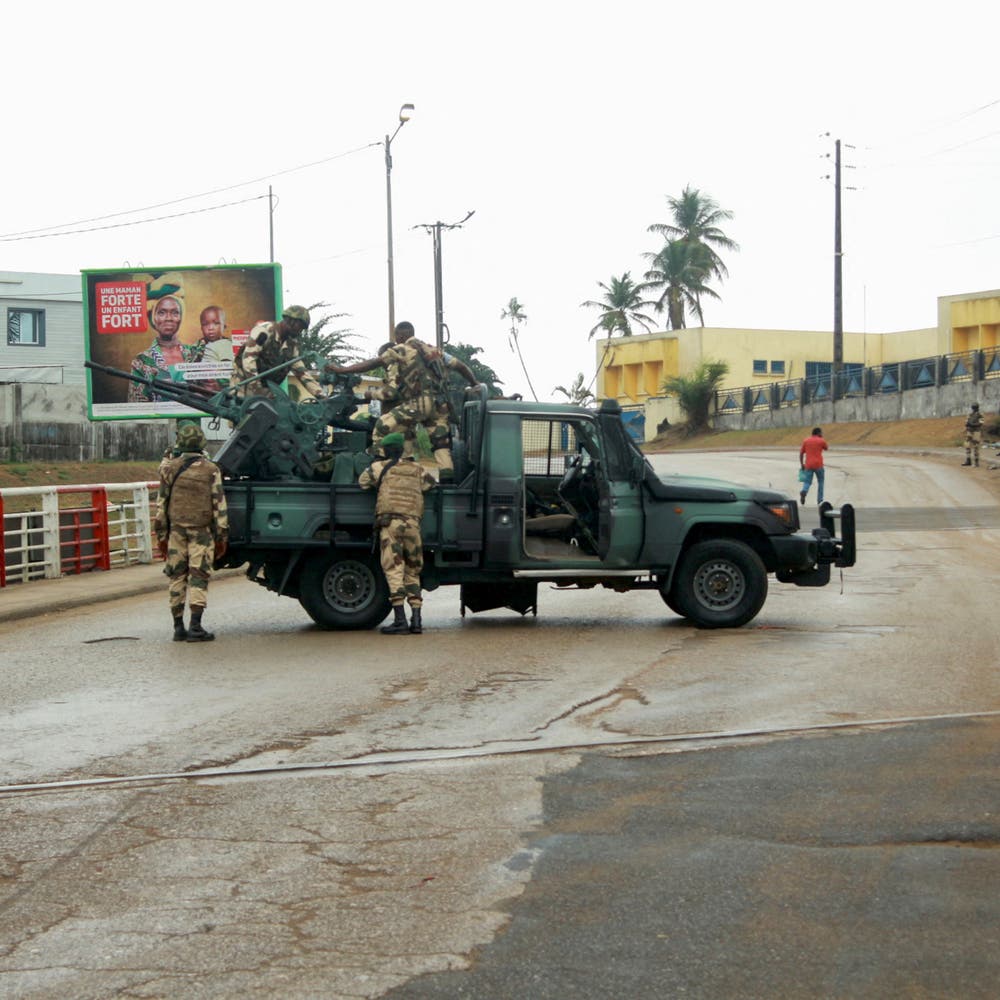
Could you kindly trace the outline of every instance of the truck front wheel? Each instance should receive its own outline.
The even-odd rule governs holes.
[[[388,586],[380,566],[372,557],[325,552],[310,558],[302,572],[299,597],[300,603],[316,624],[327,630],[372,629],[386,618],[390,609]]]
[[[703,628],[734,628],[742,626],[755,617],[763,605],[767,595],[767,575],[765,566],[755,551],[743,542],[729,539],[717,539],[696,543],[683,556],[675,574],[670,592],[663,597],[669,607]]]

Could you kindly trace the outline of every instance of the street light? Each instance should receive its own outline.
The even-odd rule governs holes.
[[[386,174],[387,230],[388,301],[389,321],[389,330],[390,338],[395,327],[394,310],[394,283],[391,184],[392,159],[391,154],[391,144],[401,128],[410,118],[409,112],[414,111],[414,104],[406,103],[401,106],[399,113],[399,124],[391,136],[386,134],[384,143]]]

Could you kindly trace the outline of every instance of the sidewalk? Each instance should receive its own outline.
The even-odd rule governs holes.
[[[12,583],[0,590],[0,623],[8,622],[105,602],[121,598],[160,591],[166,596],[167,581],[163,573],[163,562],[157,561],[151,564],[134,565],[105,571],[97,570],[50,580],[39,580],[26,583]],[[245,568],[217,571],[213,578],[220,579],[245,572]]]

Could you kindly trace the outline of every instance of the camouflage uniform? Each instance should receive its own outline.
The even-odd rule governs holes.
[[[983,418],[978,405],[974,405],[966,421],[965,427],[966,431],[964,444],[966,457],[964,465],[970,465],[974,459],[974,465],[979,466],[979,454],[982,435]]]
[[[447,400],[446,370],[454,365],[454,360],[436,348],[413,337],[388,349],[378,357],[389,372],[392,364],[398,368],[397,386],[402,401],[378,419],[373,430],[373,449],[378,449],[383,438],[391,433],[401,432],[411,448],[416,434],[416,427],[421,424],[427,431],[436,462],[441,469],[452,469],[450,425],[450,410]]]
[[[360,474],[359,485],[363,488],[377,488],[376,523],[380,530],[380,562],[389,586],[391,605],[401,607],[406,601],[414,610],[422,607],[420,579],[423,562],[420,522],[424,508],[423,493],[436,485],[435,479],[410,457],[397,460],[378,460]]]
[[[184,427],[178,433],[179,446],[187,449],[174,457],[166,457],[162,463],[158,508],[154,522],[154,528],[158,544],[167,543],[167,558],[164,571],[169,580],[169,602],[175,624],[183,618],[185,603],[189,603],[192,613],[192,628],[207,605],[207,590],[213,567],[217,544],[228,541],[228,514],[220,470],[200,449],[184,443],[186,432],[193,442],[205,442],[200,428]]]
[[[234,381],[242,381],[274,368],[288,361],[299,353],[299,344],[297,338],[282,340],[278,331],[278,323],[265,321],[255,325],[251,330],[246,343],[234,360]],[[300,359],[287,368],[270,376],[267,381],[279,383],[289,376],[292,380],[290,396],[297,397],[296,385],[301,386],[305,393],[314,398],[324,394],[321,385]],[[257,380],[242,388],[247,395],[273,396],[273,391],[264,380]]]

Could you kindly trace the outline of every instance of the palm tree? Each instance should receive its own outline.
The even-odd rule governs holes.
[[[666,303],[669,328],[676,330],[686,328],[685,315],[687,309],[691,309],[698,318],[700,323],[704,325],[700,298],[705,295],[719,300],[719,295],[705,284],[711,270],[703,246],[678,240],[666,244],[660,252],[643,254],[650,260],[652,267],[644,275],[648,287],[662,289],[662,293],[655,303],[656,310],[661,313]]]
[[[479,383],[487,387],[489,397],[498,397],[502,395],[501,387],[503,383],[494,370],[476,357],[477,354],[483,353],[483,348],[458,342],[447,344],[447,352],[465,363],[473,373]],[[452,373],[452,379],[458,379],[457,373]],[[461,380],[463,387],[465,380]]]
[[[684,189],[679,198],[667,197],[672,215],[672,222],[649,225],[648,231],[662,235],[669,242],[678,240],[703,246],[705,252],[709,274],[721,280],[727,276],[728,272],[716,249],[738,251],[740,247],[719,228],[719,223],[733,219],[733,213],[720,207],[711,197],[688,185]]]
[[[527,322],[528,318],[521,303],[513,296],[501,313],[501,319],[511,319],[510,342],[511,349],[517,353],[529,387],[536,402],[538,398],[532,384],[519,347],[519,329],[521,324]]]
[[[566,396],[569,402],[578,405],[585,405],[588,401],[593,399],[594,395],[589,387],[584,386],[584,376],[581,371],[576,377],[569,389],[562,386],[556,386],[553,391],[561,393]]]
[[[729,370],[728,363],[720,361],[703,360],[689,376],[673,376],[663,381],[662,390],[669,395],[676,396],[681,409],[686,415],[688,433],[694,433],[708,426],[708,413],[711,402],[720,383]]]
[[[360,359],[357,348],[351,343],[356,334],[349,328],[333,329],[331,324],[351,315],[343,312],[327,312],[317,315],[317,310],[327,310],[333,307],[329,303],[321,301],[308,306],[310,313],[314,320],[309,330],[304,332],[298,339],[299,353],[316,352],[334,363],[344,365]]]
[[[590,331],[589,338],[593,338],[598,331],[604,330],[609,338],[617,332],[624,336],[632,336],[632,324],[636,323],[649,332],[656,322],[638,310],[655,304],[642,297],[647,285],[631,281],[630,272],[626,271],[621,277],[612,276],[609,284],[597,282],[604,294],[601,300],[588,300],[582,303],[582,307],[601,309],[601,315],[597,323]]]

